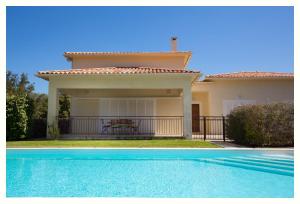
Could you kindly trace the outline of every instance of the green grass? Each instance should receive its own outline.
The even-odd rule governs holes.
[[[215,148],[219,146],[206,141],[197,141],[178,139],[170,139],[164,140],[159,140],[43,140],[21,141],[10,141],[6,142],[6,147],[15,147],[13,148],[20,147],[59,147],[139,147],[137,148],[144,147],[172,147],[195,148]]]

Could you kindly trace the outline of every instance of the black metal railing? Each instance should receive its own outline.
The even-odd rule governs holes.
[[[65,135],[69,134],[74,135],[88,135],[107,136],[105,135],[114,136],[146,136],[150,137],[155,136],[174,136],[183,137],[183,116],[72,116],[68,118],[58,118],[58,125],[61,135]]]
[[[225,141],[226,139],[226,117],[224,116],[200,116],[193,119],[192,123],[193,127],[193,139],[213,140],[221,140]]]
[[[156,136],[175,137],[183,137],[183,116],[72,116],[68,118],[58,118],[58,126],[61,135],[68,135],[97,136],[125,136],[129,138],[131,136],[143,136],[152,137]],[[192,119],[192,139],[213,140],[226,140],[226,116],[200,116]]]

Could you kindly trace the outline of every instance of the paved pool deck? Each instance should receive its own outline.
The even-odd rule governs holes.
[[[212,143],[224,148],[250,148],[248,147],[244,146],[232,143],[232,142],[216,141],[209,141]]]
[[[216,141],[210,141],[210,142],[226,149],[226,148],[235,149],[233,148],[241,149],[245,148],[249,149],[249,147],[236,144],[232,143],[232,142]],[[295,148],[293,147],[269,147],[269,149],[283,149],[292,150]],[[259,147],[257,148],[253,148],[256,149],[262,149]]]

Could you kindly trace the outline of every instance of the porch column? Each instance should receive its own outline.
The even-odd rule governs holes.
[[[51,138],[51,136],[49,134],[48,128],[49,124],[51,126],[53,125],[57,127],[57,122],[56,117],[58,116],[59,104],[58,90],[57,89],[49,79],[48,94],[48,105],[47,122],[47,138]]]
[[[192,139],[192,114],[191,112],[192,96],[191,88],[190,83],[189,85],[184,87],[183,90],[183,117],[184,115],[183,123],[184,127],[183,128],[183,134],[186,139]]]

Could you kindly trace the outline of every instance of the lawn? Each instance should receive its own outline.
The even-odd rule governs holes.
[[[194,148],[215,148],[219,146],[206,141],[198,141],[178,139],[170,139],[166,140],[44,140],[22,141],[12,141],[6,142],[6,147],[15,147],[13,148],[20,147],[59,147],[139,147],[137,148],[144,147],[171,147]]]

